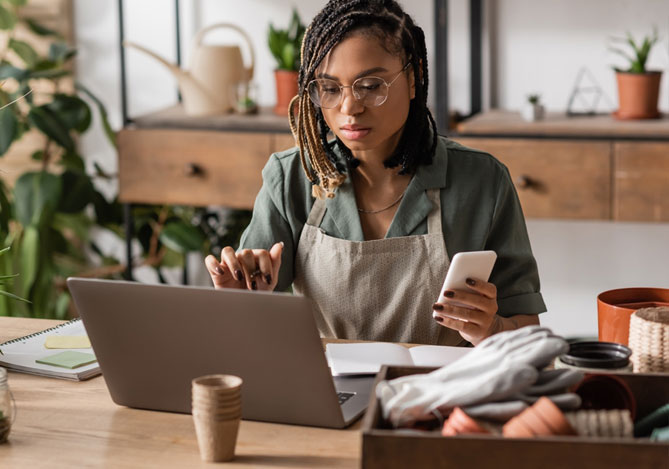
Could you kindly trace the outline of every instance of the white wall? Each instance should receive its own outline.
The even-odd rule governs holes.
[[[669,2],[665,0],[487,0],[490,63],[494,66],[483,79],[490,84],[483,94],[486,100],[506,108],[519,108],[528,92],[540,92],[551,110],[564,110],[577,72],[583,66],[587,66],[608,97],[610,109],[616,104],[614,77],[609,65],[621,62],[607,50],[609,36],[623,34],[627,29],[637,36],[647,33],[656,24],[663,40],[650,57],[650,65],[667,70],[669,62]],[[528,227],[542,280],[542,289],[550,311],[543,320],[562,334],[596,334],[596,294],[604,290],[624,286],[669,286],[668,254],[669,225],[528,220]],[[286,26],[289,20],[291,5],[295,4],[304,21],[308,21],[325,2],[312,0],[182,0],[183,62],[188,63],[190,37],[202,27],[219,22],[232,22],[244,28],[252,37],[257,59],[255,80],[260,86],[260,104],[270,105],[274,103],[273,60],[266,45],[267,24],[271,21],[278,26]],[[77,75],[106,104],[114,129],[121,127],[117,0],[75,0],[75,24],[78,50]],[[134,116],[161,109],[176,102],[176,82],[164,66],[135,51],[127,51],[129,114]],[[125,0],[126,37],[173,60],[175,56],[174,19],[173,2],[164,0]],[[469,112],[468,1],[449,0],[449,100],[453,109]],[[110,171],[116,171],[116,154],[105,141],[99,122],[94,122],[94,129],[81,138],[82,151],[91,166],[94,160]],[[434,26],[432,0],[400,0],[425,32],[433,84],[434,61],[433,56]],[[669,113],[669,77],[662,80],[661,109]],[[215,33],[207,40],[240,43],[241,39],[233,34]],[[109,196],[116,193],[115,184],[109,184],[103,188]],[[123,247],[109,244],[108,249],[122,253]]]
[[[607,98],[601,104],[600,111],[612,111],[617,107],[617,94],[614,74],[611,65],[624,66],[625,60],[609,51],[611,37],[624,37],[629,30],[637,40],[651,33],[654,25],[658,28],[661,39],[649,56],[648,68],[665,70],[661,86],[660,109],[669,112],[669,78],[666,73],[669,69],[669,1],[665,0],[499,0],[496,6],[496,44],[493,48],[497,55],[497,81],[494,92],[499,98],[495,106],[510,109],[519,109],[528,93],[539,92],[549,110],[562,111],[566,109],[569,95],[581,67],[588,67]]]

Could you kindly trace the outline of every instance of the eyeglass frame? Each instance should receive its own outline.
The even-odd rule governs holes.
[[[387,91],[390,87],[411,64],[411,62],[407,62],[389,83],[384,78],[372,75],[370,76],[365,76],[357,78],[351,85],[341,85],[335,80],[327,78],[319,78],[311,80],[307,85],[306,89],[310,99],[313,104],[323,109],[333,109],[342,104],[344,94],[343,90],[346,88],[351,88],[353,96],[356,102],[360,102],[362,98],[357,98],[353,89],[356,83],[361,80],[375,78],[382,80],[386,87]],[[320,104],[314,102],[309,89],[312,83],[317,83],[321,79],[330,81],[337,84],[339,88],[339,99],[338,103],[331,107],[324,107]],[[378,107],[384,104],[388,98],[388,90],[383,100],[381,103],[370,106],[372,107]],[[368,107],[364,103],[363,106]]]

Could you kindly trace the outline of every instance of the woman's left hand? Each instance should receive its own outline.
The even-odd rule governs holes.
[[[476,345],[484,339],[498,332],[499,328],[500,317],[496,314],[498,309],[497,302],[497,290],[494,284],[477,279],[467,279],[467,285],[470,291],[458,290],[449,290],[443,293],[438,302],[433,305],[433,315],[436,321],[443,326],[458,331],[462,337],[474,345]]]

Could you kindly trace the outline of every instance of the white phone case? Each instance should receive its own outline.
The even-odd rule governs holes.
[[[466,284],[466,279],[471,278],[488,281],[497,257],[496,253],[490,249],[486,251],[479,251],[461,252],[456,254],[451,261],[443,286],[436,301],[445,300],[444,293],[447,290],[469,290]],[[456,304],[454,301],[450,303]]]

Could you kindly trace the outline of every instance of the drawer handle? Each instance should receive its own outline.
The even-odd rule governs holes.
[[[183,170],[183,174],[188,177],[195,177],[203,174],[204,172],[201,166],[198,165],[194,163],[187,163],[186,165],[185,163]]]
[[[521,175],[514,181],[517,188],[520,189],[527,189],[531,187],[535,184],[529,176],[525,175]]]

